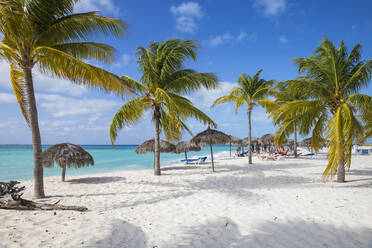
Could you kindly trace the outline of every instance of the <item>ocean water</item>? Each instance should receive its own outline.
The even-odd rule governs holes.
[[[82,147],[92,155],[95,162],[94,166],[85,167],[77,169],[73,168],[68,168],[66,174],[67,181],[69,175],[79,175],[129,170],[134,170],[153,169],[153,153],[139,154],[137,155],[134,151],[137,145],[118,145],[114,147],[110,145],[82,145]],[[31,145],[0,145],[0,181],[19,180],[33,179],[33,154]],[[180,160],[184,158],[184,153],[176,154],[161,153],[161,166],[173,164],[181,164]],[[213,148],[215,158],[229,157],[229,146],[215,145]],[[54,176],[61,175],[62,170],[56,163],[53,168],[44,168],[44,176]],[[208,156],[207,162],[210,158],[210,151],[209,147],[203,147],[200,152],[188,152],[188,158],[203,156]],[[50,146],[44,145],[43,150]],[[233,148],[233,152],[236,150]]]

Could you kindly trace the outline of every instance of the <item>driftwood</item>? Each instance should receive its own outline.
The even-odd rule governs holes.
[[[25,186],[19,187],[15,186],[20,183],[16,181],[11,181],[7,183],[5,182],[0,182],[0,208],[7,209],[28,209],[32,210],[36,209],[45,210],[64,210],[85,211],[89,210],[85,207],[77,206],[69,206],[57,205],[58,202],[54,203],[55,204],[40,203],[28,200],[21,198],[24,193],[20,193],[25,190]]]

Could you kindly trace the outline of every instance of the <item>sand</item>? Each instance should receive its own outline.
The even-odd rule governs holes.
[[[60,182],[60,177],[49,177],[45,179],[45,189],[49,197],[41,201],[52,203],[57,201],[66,205],[82,205],[88,207],[89,211],[84,213],[68,211],[30,211],[0,210],[0,247],[190,247],[333,247],[337,248],[372,247],[372,156],[354,156],[352,163],[352,170],[346,174],[347,183],[342,184],[330,182],[323,183],[320,176],[327,161],[321,156],[315,159],[283,159],[276,162],[253,159],[254,165],[247,165],[247,158],[216,161],[216,173],[211,173],[210,164],[199,166],[190,166],[176,165],[165,168],[161,177],[154,177],[151,170],[137,171],[128,171],[72,177],[67,175],[67,183]],[[32,198],[32,181],[25,181],[21,183],[28,187],[25,198]]]

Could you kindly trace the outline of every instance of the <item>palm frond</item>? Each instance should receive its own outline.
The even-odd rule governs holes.
[[[28,125],[29,125],[28,110],[27,106],[26,87],[24,80],[24,76],[23,71],[19,69],[16,65],[12,64],[11,63],[10,70],[10,74],[11,84],[13,89],[22,113]]]
[[[113,146],[116,139],[118,134],[118,132],[125,126],[129,126],[134,124],[142,118],[145,111],[150,108],[150,102],[145,98],[139,97],[137,97],[132,99],[123,105],[117,112],[114,116],[112,121],[110,125],[110,139]]]
[[[131,87],[125,81],[114,74],[100,68],[88,64],[70,55],[59,50],[48,47],[39,47],[35,52],[38,60],[38,64],[40,72],[47,75],[69,80],[77,84],[82,84],[89,87],[99,88],[108,92],[113,92],[122,96],[124,96],[131,91]]]

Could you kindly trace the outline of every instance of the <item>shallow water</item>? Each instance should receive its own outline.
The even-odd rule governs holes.
[[[118,145],[114,147],[110,145],[82,145],[82,147],[92,155],[96,165],[77,169],[71,168],[67,169],[66,176],[71,175],[79,175],[99,173],[127,170],[136,170],[149,169],[153,168],[153,153],[149,153],[138,155],[134,152],[136,145]],[[31,145],[0,145],[0,181],[17,180],[25,180],[33,178],[33,154]],[[180,160],[184,158],[184,153],[178,154],[173,154],[161,153],[161,165],[163,166],[177,163],[181,164]],[[213,147],[215,159],[229,156],[229,146],[217,145]],[[188,158],[203,156],[207,156],[209,161],[209,147],[203,147],[200,152],[188,152]],[[55,176],[61,174],[62,169],[55,165],[54,168],[48,168],[44,170],[44,176]],[[43,150],[47,149],[50,145],[44,145]]]

